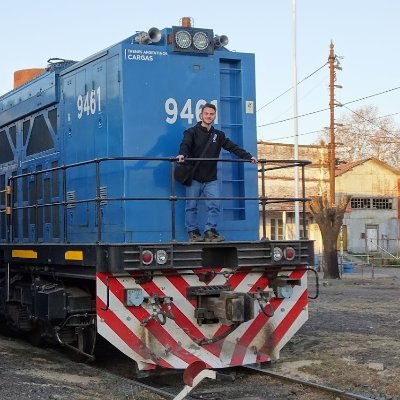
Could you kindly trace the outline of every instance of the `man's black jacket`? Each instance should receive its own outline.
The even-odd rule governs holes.
[[[230,152],[243,159],[251,159],[252,155],[227,138],[223,132],[216,129],[212,126],[209,131],[204,127],[201,126],[201,121],[184,132],[184,137],[180,146],[179,154],[191,158],[199,158],[201,155],[211,135],[211,142],[205,154],[202,158],[219,158],[221,149],[222,148]],[[209,182],[217,179],[217,161],[202,161],[196,169],[193,179],[194,179],[200,182]]]

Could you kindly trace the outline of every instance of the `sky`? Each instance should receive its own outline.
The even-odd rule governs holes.
[[[296,36],[293,27],[293,0],[205,1],[156,0],[145,2],[122,0],[105,1],[93,0],[58,2],[47,0],[20,0],[2,5],[0,32],[0,96],[13,89],[13,71],[21,69],[46,67],[48,58],[57,58],[80,60],[128,37],[137,31],[147,30],[153,26],[160,29],[177,25],[182,17],[192,17],[194,27],[213,29],[215,34],[229,36],[227,49],[256,54],[257,134],[260,140],[288,143],[294,143],[295,130],[293,120],[293,90],[275,99],[293,86],[294,48],[297,56],[297,77],[299,82],[323,66],[320,70],[297,86],[298,121],[298,141],[300,145],[316,143],[321,131],[329,125],[329,112],[325,111],[302,117],[301,115],[329,108],[329,70],[327,64],[330,41],[334,43],[335,53],[339,58],[343,71],[337,71],[337,82],[343,89],[336,89],[336,100],[343,104],[366,97],[370,98],[345,105],[352,110],[368,105],[377,107],[379,116],[393,114],[394,123],[400,126],[400,93],[399,52],[400,25],[398,21],[400,13],[400,0],[334,0],[296,0]],[[334,109],[336,119],[352,112],[343,107]]]

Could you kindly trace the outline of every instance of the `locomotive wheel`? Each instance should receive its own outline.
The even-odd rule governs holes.
[[[70,349],[69,354],[71,360],[81,363],[91,361],[91,358],[82,353],[85,353],[91,356],[93,355],[95,349],[96,339],[96,329],[94,325],[90,325],[90,326],[82,328],[78,328],[77,333],[77,339],[73,347],[75,347],[78,351]]]
[[[5,316],[1,314],[0,315],[0,335],[5,336],[9,336],[13,333],[7,320]]]
[[[44,332],[43,325],[39,322],[34,322],[33,325],[32,330],[27,333],[26,336],[28,341],[34,346],[39,347],[43,345],[44,343],[44,338],[43,336]]]

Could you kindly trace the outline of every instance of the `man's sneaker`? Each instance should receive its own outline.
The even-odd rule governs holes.
[[[199,230],[200,229],[198,229],[188,232],[189,237],[189,241],[192,242],[202,242],[204,241],[204,237],[201,234]]]
[[[225,240],[224,237],[220,236],[216,229],[212,228],[211,229],[206,231],[204,237],[205,241],[214,242],[221,242]]]

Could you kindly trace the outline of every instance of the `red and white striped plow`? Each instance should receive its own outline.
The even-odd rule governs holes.
[[[271,304],[274,310],[273,316],[269,317],[261,312],[259,304],[255,302],[254,318],[241,324],[234,329],[220,323],[199,325],[194,314],[196,306],[195,301],[187,299],[186,289],[190,286],[225,285],[229,284],[235,292],[253,292],[258,288],[266,289],[268,281],[261,273],[236,273],[226,280],[225,276],[217,274],[209,283],[201,282],[196,274],[188,274],[176,276],[156,276],[149,282],[138,284],[132,276],[103,273],[97,273],[97,327],[99,334],[125,354],[137,362],[139,369],[151,369],[157,366],[176,369],[186,369],[189,365],[199,361],[204,362],[208,368],[221,368],[267,361],[278,358],[280,349],[284,346],[308,318],[307,297],[307,278],[304,270],[291,272],[290,278],[300,280],[300,285],[293,286],[293,292],[290,298],[281,299],[273,298]],[[173,298],[170,305],[173,318],[166,318],[165,322],[153,317],[154,311],[150,302],[144,302],[137,306],[126,306],[124,302],[125,289],[141,289],[145,297],[166,297]],[[218,341],[207,344],[207,340],[220,336]]]

